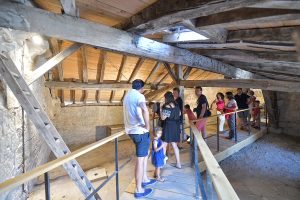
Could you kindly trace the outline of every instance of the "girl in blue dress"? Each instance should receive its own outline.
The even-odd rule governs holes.
[[[154,133],[154,138],[152,144],[152,163],[155,168],[154,177],[159,181],[163,182],[165,180],[161,177],[160,172],[161,171],[160,169],[164,166],[165,162],[164,148],[166,143],[164,143],[161,139],[162,134],[162,130],[160,127],[156,127]]]

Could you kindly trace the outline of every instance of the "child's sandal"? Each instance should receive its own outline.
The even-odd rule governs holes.
[[[164,178],[160,177],[156,179],[156,180],[160,182],[164,182],[166,180]]]

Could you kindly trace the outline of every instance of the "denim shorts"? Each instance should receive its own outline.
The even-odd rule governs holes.
[[[141,134],[129,134],[130,139],[131,138],[135,145],[136,149],[136,156],[139,157],[144,157],[148,156],[148,154],[150,146],[150,134],[148,131],[147,133]]]

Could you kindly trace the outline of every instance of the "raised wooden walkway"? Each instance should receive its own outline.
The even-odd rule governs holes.
[[[180,153],[181,161],[183,165],[182,169],[178,169],[173,166],[175,162],[174,154],[171,153],[170,160],[169,158],[168,163],[162,170],[162,176],[167,180],[164,182],[159,182],[149,187],[154,189],[154,192],[148,197],[141,199],[149,200],[147,199],[158,200],[186,200],[195,199],[195,174],[194,170],[190,165],[190,154],[189,152],[190,146],[186,143]],[[212,136],[207,139],[207,143],[212,152],[215,156],[218,162],[226,158],[242,148],[250,144],[259,138],[262,137],[266,130],[263,126],[261,130],[253,129],[250,135],[245,131],[238,130],[238,141],[236,144],[234,140],[225,139],[226,135],[220,134],[220,152],[217,151],[217,136]],[[135,188],[135,181],[133,180],[121,197],[122,200],[131,200],[135,199],[133,195]],[[153,177],[154,169],[152,165],[148,161],[148,173],[149,177]],[[201,156],[199,157],[200,165],[200,170],[203,171],[205,167],[203,164]],[[214,199],[217,199],[216,194]]]

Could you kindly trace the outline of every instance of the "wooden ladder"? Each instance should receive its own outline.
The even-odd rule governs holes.
[[[32,121],[39,133],[44,139],[56,157],[60,157],[70,153],[69,149],[45,112],[32,92],[17,68],[9,56],[4,56],[0,55],[0,76],[4,79],[6,83],[14,94],[20,104],[26,112],[28,117]],[[71,178],[78,187],[86,198],[94,189],[91,183],[86,176],[84,172],[78,162],[74,159],[67,163],[63,165],[63,166]],[[92,199],[101,199],[97,193]]]

